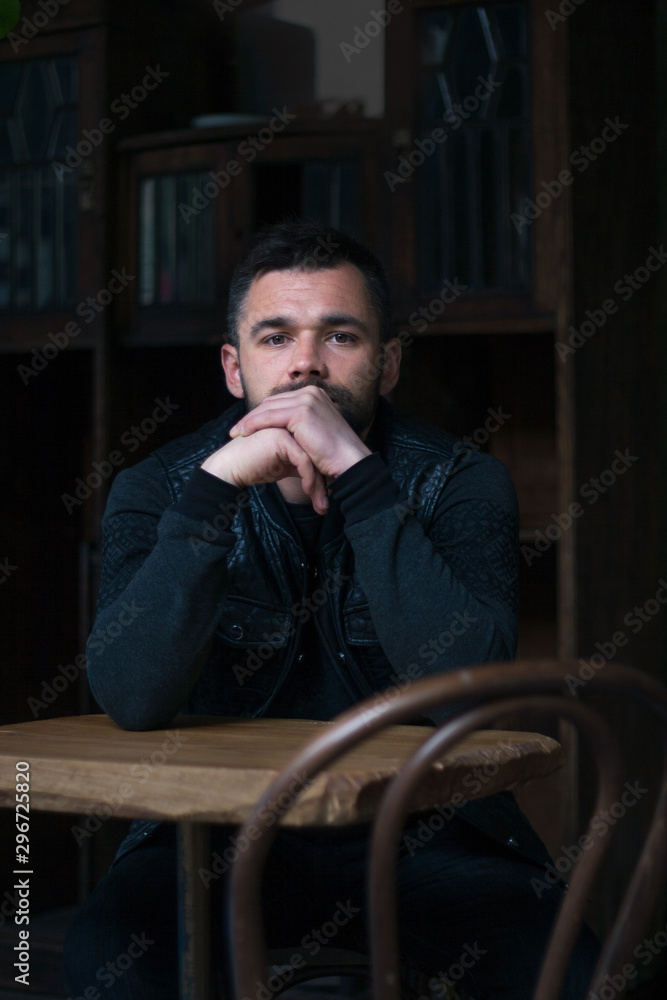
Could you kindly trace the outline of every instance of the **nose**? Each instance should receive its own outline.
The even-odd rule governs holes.
[[[290,378],[296,380],[311,377],[318,377],[325,380],[328,376],[328,371],[324,354],[325,348],[316,336],[302,335],[298,339],[291,361]]]

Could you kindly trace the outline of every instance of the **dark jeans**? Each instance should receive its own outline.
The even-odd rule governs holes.
[[[478,1000],[530,1000],[540,960],[563,889],[556,884],[538,898],[529,880],[544,874],[538,866],[504,849],[456,817],[426,844],[403,849],[397,873],[402,959],[433,977],[444,976]],[[65,983],[72,1000],[176,1000],[178,990],[174,829],[164,825],[148,843],[119,860],[90,896],[69,928],[65,946]],[[264,881],[264,904],[268,946],[290,948],[293,955],[314,956],[326,942],[334,947],[365,949],[364,899],[367,841],[365,828],[352,831],[280,831],[268,860]],[[583,1000],[599,948],[592,931],[584,927],[569,969],[561,1000]],[[219,981],[224,979],[224,877],[210,882],[214,915],[213,957]],[[215,830],[214,849],[222,854],[233,831],[223,827]],[[258,987],[258,995],[248,1000],[264,1000],[271,993]]]

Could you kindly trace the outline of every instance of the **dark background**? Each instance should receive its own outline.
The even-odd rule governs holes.
[[[0,41],[0,67],[33,59],[75,58],[79,83],[76,140],[109,116],[117,126],[69,176],[76,215],[75,288],[62,301],[0,308],[0,365],[2,392],[0,559],[7,568],[0,586],[0,725],[97,710],[82,675],[49,701],[51,682],[83,651],[94,607],[101,516],[111,476],[69,513],[61,499],[116,449],[129,466],[166,441],[197,427],[229,403],[218,363],[229,275],[256,227],[288,214],[314,215],[347,225],[370,243],[390,270],[398,332],[406,332],[405,364],[394,403],[438,425],[466,435],[483,426],[488,410],[501,407],[513,417],[482,446],[506,461],[515,479],[522,509],[522,545],[529,547],[577,499],[585,511],[540,557],[522,558],[522,656],[590,657],[622,629],[630,641],[610,658],[665,678],[665,611],[658,611],[634,634],[626,617],[654,597],[665,575],[664,489],[665,277],[659,270],[625,302],[613,288],[626,272],[633,273],[667,234],[665,207],[665,2],[659,1],[586,0],[558,21],[536,0],[526,3],[530,60],[527,107],[529,195],[533,198],[570,163],[569,156],[617,117],[629,127],[558,196],[527,229],[529,272],[523,287],[502,278],[480,282],[418,334],[409,318],[461,272],[442,266],[435,285],[422,261],[436,259],[424,233],[439,196],[431,161],[391,192],[385,177],[423,134],[417,26],[424,11],[458,5],[412,2],[347,62],[341,49],[370,18],[364,3],[241,3],[221,16],[209,0],[142,3],[71,0],[23,45]],[[199,292],[174,295],[163,281],[148,306],[140,304],[137,279],[25,384],[18,370],[76,315],[75,305],[106,287],[112,270],[141,271],[139,201],[144,178],[223,169],[245,139],[285,105],[297,118],[201,212]],[[33,815],[33,912],[74,903],[103,872],[127,824],[112,819],[80,850],[71,834],[76,817]],[[555,854],[578,837],[594,783],[587,754],[562,727],[570,764],[551,784],[521,794],[522,803]],[[596,928],[607,928],[638,843],[649,796],[618,826],[606,874],[590,906]],[[656,787],[657,743],[652,727],[629,705],[609,702],[605,710],[629,752],[628,777]],[[576,353],[562,359],[553,347],[612,296],[620,308]],[[122,120],[109,109],[158,63],[170,75]],[[638,460],[591,505],[582,499],[581,488],[628,449]],[[131,451],[122,439],[168,397],[179,408]],[[11,816],[0,815],[0,897],[10,883]],[[209,113],[256,115],[258,120],[193,129],[192,117]],[[483,185],[479,211],[499,218],[508,204]],[[5,131],[0,186],[27,164],[9,156]],[[467,232],[475,208],[455,186],[453,199]],[[1,125],[18,111],[0,97]],[[41,110],[20,111],[38,131]],[[40,5],[24,2],[21,15],[33,19]],[[658,982],[660,958],[645,973]],[[10,217],[0,214],[0,234]]]

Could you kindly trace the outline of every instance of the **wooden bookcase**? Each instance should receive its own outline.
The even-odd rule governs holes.
[[[109,480],[92,489],[79,506],[67,508],[62,499],[108,455],[110,430],[109,345],[121,294],[108,301],[109,281],[128,264],[115,256],[118,202],[116,144],[124,137],[147,128],[182,127],[201,109],[216,111],[231,82],[229,33],[210,4],[190,5],[166,18],[164,4],[73,0],[47,17],[37,0],[21,4],[21,21],[2,45],[0,72],[2,76],[0,186],[0,351],[6,421],[0,445],[4,503],[2,555],[13,568],[3,587],[0,620],[4,640],[0,661],[1,721],[8,723],[92,710],[83,674],[63,684],[66,672],[83,651],[95,600],[95,553]],[[73,900],[106,870],[118,838],[111,820],[95,838],[92,853],[76,849],[66,816],[61,823],[38,814],[32,828],[36,858],[34,912]],[[148,71],[160,67],[167,74],[159,84],[158,98],[142,85]],[[0,832],[0,855],[9,856],[11,829],[3,816]],[[202,59],[183,62],[181,44],[198,49]],[[55,116],[70,111],[67,133],[55,131]],[[67,184],[67,200],[52,194],[59,183]],[[59,234],[52,243],[44,237],[46,223]],[[48,293],[65,272],[58,294]],[[25,288],[22,301],[14,293],[18,284]]]
[[[417,0],[387,28],[386,168],[393,170],[406,159],[416,167],[405,183],[395,184],[388,198],[392,230],[392,271],[397,287],[399,318],[410,335],[406,374],[394,395],[401,406],[461,435],[478,435],[481,448],[501,458],[511,472],[519,498],[521,525],[520,592],[521,610],[519,656],[571,656],[575,652],[577,599],[573,531],[559,531],[557,517],[568,508],[573,492],[573,442],[575,426],[571,369],[557,363],[553,345],[565,336],[572,309],[569,231],[570,200],[567,186],[540,211],[528,210],[538,216],[520,225],[526,259],[523,287],[474,287],[449,299],[440,314],[417,326],[414,312],[436,301],[440,288],[419,275],[420,244],[427,230],[422,203],[436,194],[423,191],[425,164],[413,155],[434,133],[422,121],[423,75],[428,69],[426,30],[442,38],[447,60],[465,28],[470,36],[479,5]],[[545,30],[543,5],[530,1],[518,6],[525,10],[527,66],[520,68],[529,91],[526,186],[519,197],[505,177],[496,182],[496,231],[511,251],[506,229],[512,212],[521,217],[525,209],[568,164],[567,75],[566,33]],[[568,766],[537,799],[520,792],[520,802],[553,850],[576,825],[576,745],[568,726],[560,725],[555,733],[568,747]],[[494,4],[486,4],[492,15],[478,27],[498,57],[486,68],[496,82],[508,80],[518,62],[502,55],[511,49],[493,18]],[[456,159],[436,151],[443,164],[441,175],[453,186],[453,210],[461,199],[469,205],[473,183],[456,171]],[[484,206],[483,140],[469,130],[467,150],[479,142],[479,204]],[[483,434],[485,417],[492,412],[510,415],[492,435]],[[500,120],[499,157],[507,156],[511,126]],[[444,104],[457,72],[454,64],[439,80]],[[443,114],[444,144],[456,141],[461,120],[453,129]],[[481,133],[493,129],[492,108],[478,123]],[[465,5],[473,11],[465,26],[455,20]],[[452,271],[439,275],[456,287],[458,275]],[[473,229],[476,219],[474,206],[468,211]],[[460,93],[460,113],[466,110]]]

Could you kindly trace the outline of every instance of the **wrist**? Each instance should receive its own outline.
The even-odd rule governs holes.
[[[368,456],[372,455],[372,451],[361,441],[359,445],[346,450],[332,465],[330,475],[333,479],[338,477]]]
[[[245,485],[235,479],[230,463],[226,461],[226,457],[223,454],[224,448],[213,453],[202,463],[201,468],[210,474],[215,476],[222,481],[236,487],[240,487]]]
[[[215,522],[221,510],[237,510],[239,505],[239,499],[242,494],[239,488],[219,478],[200,467],[194,469],[192,475],[186,484],[182,494],[174,507],[175,511],[194,520],[198,520],[202,522]]]

